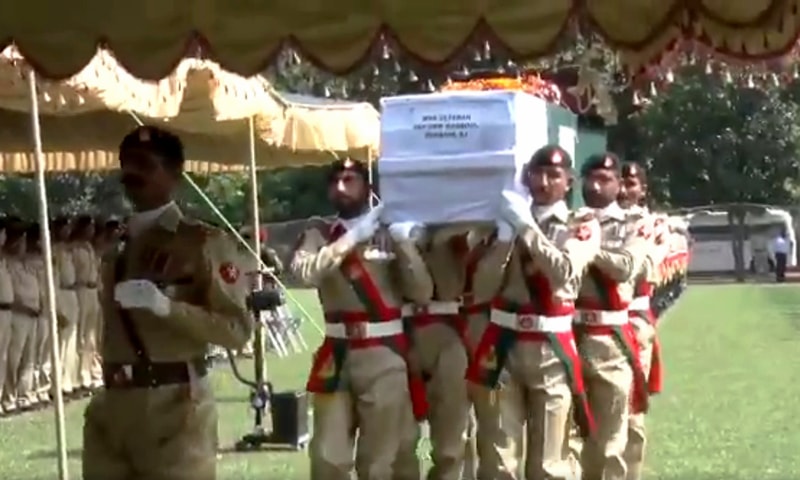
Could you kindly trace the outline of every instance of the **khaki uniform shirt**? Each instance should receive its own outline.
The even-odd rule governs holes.
[[[233,349],[241,348],[251,336],[254,322],[246,306],[246,288],[241,287],[246,280],[237,266],[239,256],[236,245],[223,232],[203,224],[184,218],[178,207],[173,204],[157,217],[154,224],[132,237],[124,247],[110,253],[104,258],[101,300],[104,322],[102,352],[103,360],[112,363],[134,363],[138,358],[122,326],[121,311],[114,299],[114,284],[131,279],[146,279],[156,284],[171,301],[170,313],[165,317],[159,317],[144,309],[131,309],[125,311],[145,345],[148,355],[153,362],[181,362],[204,357],[210,343]]]
[[[340,269],[345,258],[352,252],[358,255],[370,277],[376,285],[386,306],[392,308],[401,308],[404,299],[420,304],[428,302],[433,293],[433,283],[423,259],[414,243],[410,241],[396,242],[391,239],[385,229],[380,230],[376,235],[378,242],[382,242],[395,257],[390,260],[366,258],[365,253],[371,248],[366,242],[356,245],[348,244],[347,237],[342,237],[332,242],[328,241],[329,232],[314,228],[309,228],[302,235],[290,265],[291,272],[306,285],[317,289],[324,312],[363,312],[367,309],[353,290],[350,282]],[[327,227],[331,229],[335,226],[331,224]]]
[[[14,302],[14,292],[13,281],[10,272],[8,262],[9,257],[5,255],[0,255],[0,305],[9,306]]]
[[[592,264],[611,280],[617,283],[617,291],[623,303],[628,303],[633,299],[636,277],[640,275],[652,246],[652,224],[641,214],[629,214],[615,202],[606,208],[596,212],[602,231],[601,249]],[[587,301],[591,304],[604,302],[602,286],[597,284],[589,275],[585,275],[581,285],[579,299]]]
[[[27,262],[25,258],[17,257],[9,257],[7,262],[12,281],[16,288],[14,288],[14,304],[32,313],[36,312],[37,314],[41,312],[41,292],[36,270]]]

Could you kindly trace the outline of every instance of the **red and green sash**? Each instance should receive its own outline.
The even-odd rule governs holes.
[[[517,341],[547,341],[564,367],[573,395],[575,420],[583,437],[590,435],[596,429],[589,405],[581,369],[581,363],[572,332],[518,332],[490,322],[484,332],[475,351],[474,357],[468,368],[467,380],[491,388],[497,388],[499,377],[504,368],[509,354]],[[526,286],[532,303],[525,305],[509,301],[498,296],[492,303],[493,308],[516,314],[542,314],[556,316],[573,314],[574,309],[570,306],[556,305],[553,301],[552,290],[548,281],[542,274],[525,275]],[[523,273],[532,260],[524,246],[515,246],[521,253]],[[507,268],[500,292],[502,292],[507,282],[509,269]]]
[[[630,322],[623,325],[580,325],[580,334],[599,335],[612,335],[633,371],[633,380],[631,400],[631,407],[634,413],[646,412],[649,404],[647,382],[640,360],[640,351],[633,326]],[[599,293],[600,298],[596,300],[584,299],[579,298],[578,308],[586,310],[609,311],[626,311],[628,304],[622,300],[618,290],[619,284],[605,274],[595,266],[591,266],[588,270],[589,275]]]
[[[349,348],[369,347],[383,345],[393,350],[407,361],[409,348],[408,341],[405,333],[390,337],[354,341],[326,337],[315,354],[307,386],[309,392],[328,393],[340,390],[342,370]],[[386,305],[379,289],[366,268],[357,252],[353,251],[345,257],[340,269],[363,306],[369,321],[378,322],[396,320],[399,316],[399,311]],[[409,368],[408,386],[415,417],[421,419],[427,416],[428,407],[423,379]],[[329,234],[329,242],[344,234],[344,229],[334,227]],[[341,320],[346,324],[350,319],[347,314],[343,314]],[[331,314],[328,318],[334,319],[336,314]]]
[[[663,388],[663,368],[660,344],[658,337],[657,331],[654,332],[650,368],[647,377],[647,381],[648,393],[652,395],[660,393]],[[641,311],[631,310],[629,314],[634,315],[647,322],[655,329],[657,320],[651,308],[646,311]],[[653,285],[645,281],[637,283],[636,294],[637,297],[642,296],[651,297],[653,292]]]

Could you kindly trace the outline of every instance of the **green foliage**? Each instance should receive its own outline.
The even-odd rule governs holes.
[[[763,90],[739,86],[705,74],[698,69],[688,68],[665,93],[654,98],[651,104],[633,119],[626,156],[643,162],[649,169],[651,194],[658,203],[674,207],[739,202],[787,204],[798,198],[796,183],[800,170],[800,130],[797,123],[800,110],[781,88]]]

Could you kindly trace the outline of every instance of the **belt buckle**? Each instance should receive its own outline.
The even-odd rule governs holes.
[[[598,312],[594,311],[583,312],[583,316],[584,322],[588,325],[599,325],[601,322],[601,316]]]
[[[414,304],[412,304],[412,315],[414,316],[425,315],[429,313],[429,309],[428,305]]]
[[[517,326],[520,331],[530,331],[534,329],[535,324],[536,320],[536,316],[532,314],[517,314]]]
[[[133,365],[124,364],[119,366],[112,375],[112,379],[115,384],[120,385],[127,385],[131,383],[133,379]]]
[[[366,322],[353,322],[351,323],[345,323],[345,334],[348,339],[353,340],[361,340],[367,338],[367,326]]]

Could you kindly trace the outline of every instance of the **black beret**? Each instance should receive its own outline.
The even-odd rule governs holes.
[[[619,172],[620,166],[620,160],[616,155],[610,152],[604,152],[606,153],[594,154],[587,158],[583,164],[581,170],[581,176],[587,176],[590,172],[603,169],[606,170],[611,170]]]
[[[634,162],[624,162],[621,167],[621,177],[633,177],[644,181],[646,174],[645,169],[638,164]]]
[[[87,227],[93,224],[95,220],[92,216],[88,215],[80,215],[75,219],[74,226],[77,228],[82,228]]]
[[[35,241],[41,239],[41,226],[37,223],[33,223],[28,226],[26,232],[28,241]]]
[[[7,237],[6,235],[7,242],[12,243],[18,240],[23,237],[26,233],[29,225],[20,219],[13,219],[7,223],[6,227]]]
[[[164,129],[157,127],[144,125],[137,128],[124,137],[119,147],[121,160],[125,153],[135,150],[149,152],[159,156],[164,160],[166,166],[178,169],[182,168],[184,161],[185,161],[183,144],[178,136]]]
[[[558,145],[549,144],[539,149],[533,154],[529,163],[530,166],[555,166],[568,168],[572,168],[572,159],[567,151]]]
[[[348,158],[342,160],[338,160],[331,165],[328,177],[328,183],[332,182],[341,172],[351,171],[360,175],[365,181],[369,181],[369,167],[363,162],[362,162]]]

